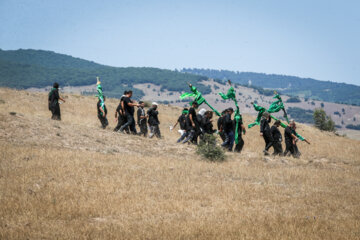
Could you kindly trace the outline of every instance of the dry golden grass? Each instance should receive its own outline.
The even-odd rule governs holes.
[[[46,94],[0,89],[0,156],[0,239],[360,239],[360,142],[322,132],[308,126],[300,125],[299,132],[311,141],[312,145],[300,144],[302,159],[263,157],[261,153],[264,144],[257,127],[250,129],[245,137],[245,146],[243,154],[227,153],[228,161],[221,163],[212,163],[198,157],[193,146],[174,144],[178,134],[167,129],[174,123],[179,112],[179,108],[160,106],[161,129],[165,139],[150,139],[113,133],[112,129],[115,125],[113,115],[118,100],[108,99],[110,129],[102,130],[96,116],[96,98],[73,95],[66,95],[67,103],[61,105],[63,121],[59,122],[50,120],[50,113],[47,109]],[[245,115],[245,123],[252,121],[253,117]],[[8,113],[16,111],[16,116]]]

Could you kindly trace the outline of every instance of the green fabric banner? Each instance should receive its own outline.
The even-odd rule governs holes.
[[[256,120],[252,123],[248,125],[248,128],[250,128],[256,125],[260,125],[260,123],[262,115],[266,110],[265,108],[260,106],[255,103],[253,103],[254,108],[258,113]]]
[[[215,113],[217,116],[221,116],[221,114],[214,108],[208,103],[202,95],[201,92],[198,91],[197,88],[191,85],[189,85],[191,92],[187,92],[182,94],[180,97],[180,99],[184,99],[189,97],[193,97],[194,99],[194,100],[190,102],[190,106],[195,100],[199,106],[204,103],[210,107]]]
[[[234,101],[236,108],[234,116],[234,119],[236,123],[235,132],[235,142],[237,145],[239,141],[239,137],[238,130],[240,126],[239,125],[240,121],[242,118],[236,97],[235,89],[231,86],[228,91],[227,94],[225,94],[221,92],[218,94],[225,100],[230,99]],[[230,83],[231,85],[231,82]]]

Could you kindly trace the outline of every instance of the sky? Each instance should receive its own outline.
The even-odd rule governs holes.
[[[49,50],[112,66],[123,67],[133,66],[138,67],[155,67],[167,69],[196,68],[205,68],[290,75],[360,85],[360,1],[356,0],[335,1],[331,0],[217,0],[185,0],[179,1],[165,0],[16,0],[0,0],[0,48],[4,50],[27,49],[36,49]]]

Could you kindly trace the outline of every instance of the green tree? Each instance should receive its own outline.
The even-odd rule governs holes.
[[[211,161],[224,161],[225,159],[225,154],[223,150],[220,146],[217,145],[216,141],[216,137],[210,134],[205,134],[203,138],[204,139],[201,139],[200,143],[197,147],[197,153],[202,156]]]
[[[313,117],[314,119],[315,127],[316,127],[321,130],[326,131],[335,131],[335,124],[331,117],[326,115],[325,111],[322,109],[315,109]]]

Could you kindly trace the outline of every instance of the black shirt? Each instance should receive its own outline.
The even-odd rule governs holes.
[[[203,132],[208,134],[212,134],[216,131],[214,130],[213,129],[213,125],[209,118],[205,117],[202,118],[201,126],[203,130]]]
[[[129,97],[124,97],[123,101],[124,103],[125,114],[126,113],[132,115],[134,114],[134,108],[133,106],[129,106],[128,104],[133,102],[132,101]]]
[[[268,132],[270,131],[270,127],[269,122],[270,124],[271,120],[272,119],[268,120],[264,118],[261,120],[260,127],[260,131],[261,133]]]
[[[186,116],[185,114],[181,114],[178,119],[178,124],[179,122],[180,128],[181,130],[185,130],[186,128]]]
[[[231,120],[231,115],[228,113],[224,116],[223,121],[223,128],[224,132],[228,133],[232,131],[233,131],[234,127],[234,123],[232,119]]]
[[[285,142],[289,142],[291,143],[293,139],[292,137],[292,133],[293,135],[294,133],[293,131],[295,130],[291,130],[293,129],[289,127],[291,126],[287,126],[285,129],[284,134]]]
[[[149,117],[148,123],[151,125],[155,125],[160,124],[159,120],[158,119],[158,111],[153,108],[150,108],[147,113]]]
[[[191,130],[193,129],[192,124],[190,118],[190,114],[191,116],[196,128],[200,127],[199,126],[195,109],[194,108],[190,108],[189,111],[186,121],[187,121],[186,126],[187,124],[187,130]]]
[[[277,128],[274,124],[271,128],[271,133],[274,140],[274,141],[279,142],[283,141],[282,140],[282,136],[278,128],[278,126]]]
[[[57,104],[59,99],[59,93],[57,88],[53,88],[49,94],[49,99],[48,99],[50,104],[53,105],[53,104]]]
[[[144,116],[145,116],[145,109],[141,108],[140,106],[137,111],[137,120],[139,125],[142,124],[146,124],[147,119],[146,118],[142,118],[142,119],[139,117]]]

